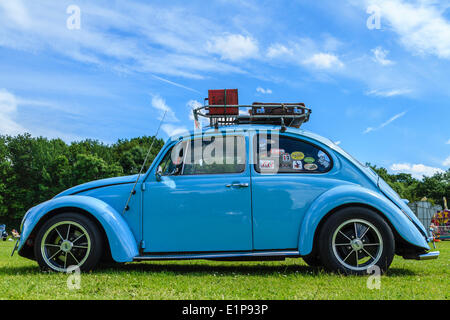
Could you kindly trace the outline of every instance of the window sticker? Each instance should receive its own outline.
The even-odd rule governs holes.
[[[261,138],[259,142],[259,147],[260,151],[264,151],[267,150],[267,139],[263,138]]]
[[[272,148],[270,151],[270,153],[272,156],[277,155],[282,155],[286,152],[285,151],[284,149]]]
[[[285,162],[289,162],[291,161],[291,157],[289,153],[284,153],[282,156],[282,161]]]
[[[303,166],[302,161],[296,160],[295,159],[292,163],[292,168],[295,170],[302,170],[303,168]]]
[[[304,168],[309,171],[313,171],[318,169],[318,166],[316,164],[310,163],[308,163],[304,165]]]
[[[303,152],[299,152],[298,151],[291,153],[291,156],[293,160],[303,160],[305,156]]]
[[[318,163],[322,165],[323,167],[328,168],[330,165],[330,160],[328,156],[322,151],[320,150],[318,153]]]
[[[273,160],[260,160],[259,163],[259,167],[262,169],[274,169],[275,167],[275,161]]]
[[[314,163],[315,161],[316,160],[312,157],[306,157],[305,159],[304,157],[304,162],[307,163]]]

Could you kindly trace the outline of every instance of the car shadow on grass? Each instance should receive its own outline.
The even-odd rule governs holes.
[[[397,268],[389,268],[386,274],[387,276],[392,277],[411,276],[417,275],[417,273],[409,269]]]
[[[237,265],[232,262],[228,265],[224,264],[217,265],[215,261],[210,264],[200,263],[133,263],[121,264],[117,263],[105,264],[99,266],[92,272],[93,274],[128,273],[132,272],[141,273],[172,273],[176,275],[185,275],[200,276],[217,274],[224,275],[273,275],[277,274],[290,275],[296,274],[313,276],[324,275],[332,275],[339,276],[339,274],[332,273],[325,270],[323,268],[292,264],[286,265],[281,264],[277,265],[267,265],[250,263],[246,264],[241,263]],[[0,276],[17,275],[50,274],[54,272],[43,271],[37,266],[16,266],[0,267]],[[387,273],[387,277],[403,277],[416,275],[416,273],[409,269],[395,268],[390,268]]]
[[[16,266],[12,267],[10,266],[4,267],[0,267],[0,276],[9,275],[21,275],[38,274],[43,273],[37,265],[35,266]]]
[[[99,268],[97,272],[131,272],[154,273],[161,273],[168,272],[176,274],[207,275],[205,274],[244,275],[258,275],[281,274],[292,274],[296,273],[303,274],[318,274],[326,272],[320,268],[315,268],[303,265],[269,265],[241,264],[237,265],[232,263],[230,265],[205,264],[187,264],[155,263],[127,263],[129,264],[106,265]]]
[[[162,273],[167,272],[179,275],[198,275],[198,276],[215,274],[226,275],[270,275],[279,274],[290,275],[294,274],[303,275],[335,275],[339,276],[339,274],[329,272],[322,268],[318,267],[312,267],[305,265],[281,265],[241,264],[237,265],[232,263],[230,265],[202,264],[187,264],[155,263],[130,263],[126,264],[106,265],[100,267],[96,272],[127,272],[150,273]],[[413,271],[406,269],[393,268],[388,271],[387,276],[393,276],[397,277],[406,276],[412,276],[416,274]]]

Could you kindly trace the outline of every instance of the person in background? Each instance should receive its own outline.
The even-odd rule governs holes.
[[[13,236],[13,237],[17,239],[18,238],[20,238],[20,235],[14,228],[11,232]]]

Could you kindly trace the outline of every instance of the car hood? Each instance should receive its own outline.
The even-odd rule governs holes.
[[[53,198],[56,198],[69,195],[73,195],[78,194],[85,191],[105,187],[115,185],[125,184],[132,183],[136,182],[138,175],[132,175],[128,176],[124,176],[97,180],[82,184],[68,189],[58,194]]]

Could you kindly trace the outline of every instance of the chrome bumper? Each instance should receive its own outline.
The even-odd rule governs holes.
[[[426,260],[437,259],[439,257],[440,253],[439,251],[433,251],[431,252],[427,252],[429,253],[422,254],[418,256],[418,260]]]

